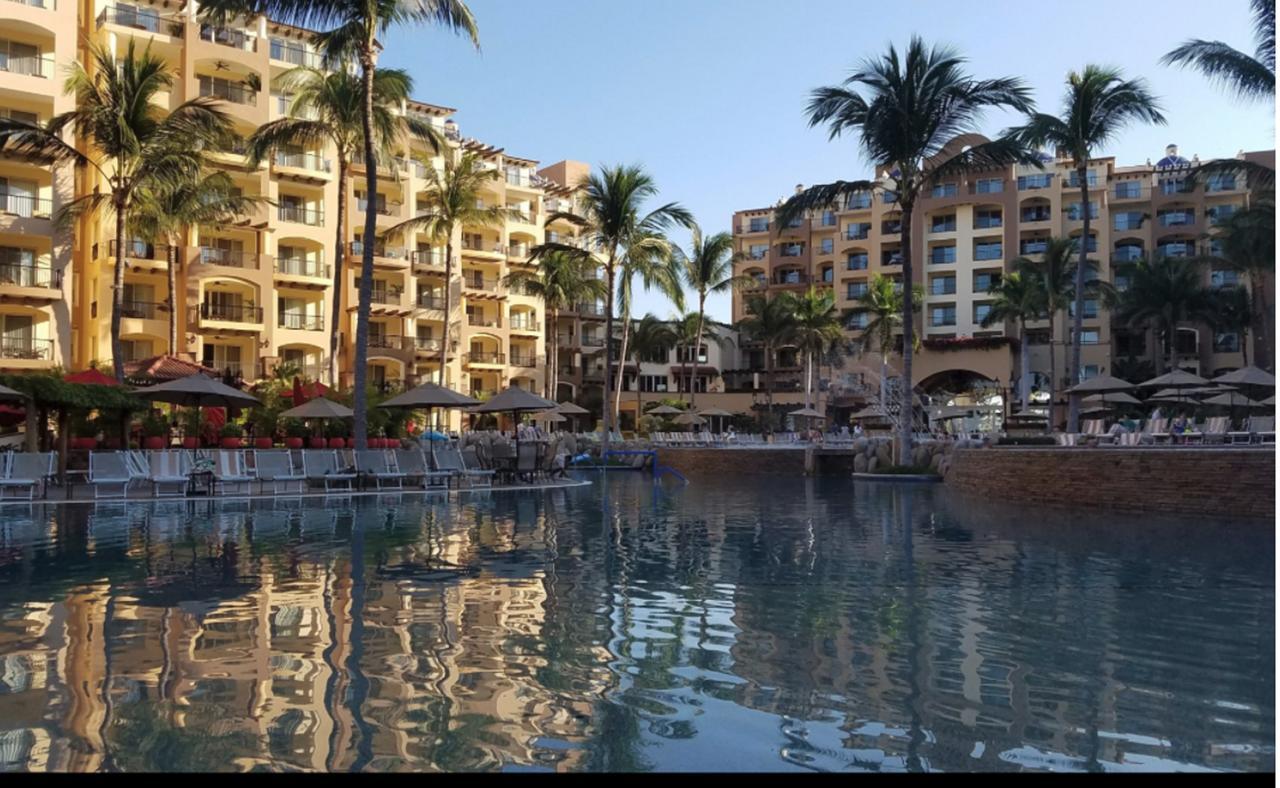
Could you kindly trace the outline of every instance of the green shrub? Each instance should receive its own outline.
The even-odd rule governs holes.
[[[325,422],[324,431],[325,438],[346,438],[350,430],[342,419],[330,419]]]
[[[287,418],[281,420],[281,425],[286,436],[292,438],[305,438],[310,436],[310,432],[307,428],[306,424],[300,419]]]
[[[222,428],[220,432],[220,437],[227,438],[238,438],[243,437],[244,430],[241,425],[234,423],[227,423]]]
[[[164,417],[156,413],[151,413],[142,421],[141,428],[142,434],[147,437],[167,437],[169,433],[169,423]]]

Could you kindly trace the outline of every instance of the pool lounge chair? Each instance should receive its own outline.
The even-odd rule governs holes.
[[[260,483],[260,489],[265,489],[266,484],[270,483],[273,494],[290,493],[295,487],[298,494],[302,493],[305,486],[306,476],[294,470],[291,452],[287,450],[254,450],[253,456],[256,476]]]
[[[335,450],[304,450],[302,455],[304,474],[309,481],[321,481],[327,493],[335,485],[340,485],[350,489],[354,486],[356,474],[343,471],[339,469],[337,457]]]
[[[420,449],[397,449],[395,453],[397,469],[405,475],[406,480],[413,481],[425,489],[447,487],[448,481],[452,475],[449,471],[432,470],[428,468],[429,462],[427,455]]]
[[[1275,443],[1274,417],[1255,417],[1250,417],[1250,422],[1251,442],[1266,443]]]
[[[1163,418],[1148,421],[1144,428],[1142,435],[1150,440],[1145,439],[1140,442],[1146,444],[1151,444],[1170,441],[1173,435],[1168,431],[1169,425],[1169,419]]]
[[[38,492],[43,493],[49,478],[55,474],[54,459],[54,452],[13,453],[6,464],[5,473],[0,479],[0,499],[15,498],[29,500],[34,500]]]
[[[449,472],[453,481],[460,483],[465,481],[469,485],[492,486],[495,473],[493,470],[487,470],[465,467],[462,455],[455,446],[442,446],[438,448],[433,447],[435,462],[439,470]]]
[[[377,489],[383,489],[384,485],[402,488],[407,475],[394,468],[394,456],[389,452],[381,450],[357,450],[354,454],[356,473],[373,479]]]
[[[243,450],[214,450],[212,459],[214,463],[213,472],[214,481],[220,488],[244,486],[246,492],[250,491],[254,477],[245,466]]]
[[[1231,428],[1229,417],[1220,416],[1209,418],[1202,429],[1203,435],[1202,442],[1208,442],[1219,443],[1224,442]]]
[[[90,452],[88,480],[94,491],[94,498],[111,497],[110,493],[117,487],[119,488],[119,497],[126,497],[128,486],[136,477],[130,471],[125,453],[119,451]]]
[[[148,464],[146,480],[151,482],[153,497],[181,496],[186,494],[190,476],[191,465],[186,455],[179,451],[162,451],[150,451],[145,456]]]
[[[1242,430],[1229,431],[1226,436],[1227,442],[1231,444],[1248,444],[1253,442],[1254,430],[1254,423],[1257,419],[1251,417],[1246,419],[1242,426]]]

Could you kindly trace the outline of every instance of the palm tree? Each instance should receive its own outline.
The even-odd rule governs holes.
[[[827,125],[831,139],[856,132],[865,156],[889,169],[891,181],[841,181],[812,187],[790,198],[777,213],[776,220],[784,225],[808,212],[831,208],[847,196],[879,190],[893,193],[902,211],[902,277],[905,282],[913,281],[912,220],[918,195],[944,179],[975,170],[1038,163],[1015,139],[1007,137],[966,148],[953,143],[956,137],[972,130],[984,109],[1007,108],[1030,113],[1032,106],[1029,89],[1017,77],[978,81],[963,71],[964,59],[947,47],[928,47],[921,38],[913,37],[903,58],[892,45],[886,55],[864,61],[842,85],[815,89],[808,110],[810,126]],[[914,342],[914,319],[905,319],[901,327],[904,332],[902,410],[899,426],[899,456],[908,456],[912,438],[912,357]],[[908,288],[903,299],[903,315],[915,314],[914,293]]]
[[[292,69],[275,80],[281,92],[292,95],[288,116],[270,122],[257,129],[249,138],[247,158],[253,167],[277,152],[330,144],[336,149],[337,181],[337,222],[333,271],[332,320],[330,335],[330,383],[337,384],[341,329],[340,319],[345,279],[346,242],[349,236],[347,194],[351,163],[363,148],[362,85],[360,78],[342,64],[332,71],[303,67]],[[412,95],[413,80],[404,70],[376,69],[373,78],[373,124],[376,146],[382,155],[389,155],[409,134],[424,141],[437,153],[448,145],[440,133],[427,123],[399,114],[399,106]]]
[[[1134,265],[1130,285],[1120,296],[1117,313],[1120,320],[1134,327],[1154,327],[1160,337],[1162,372],[1173,368],[1176,364],[1174,353],[1174,336],[1180,323],[1201,320],[1212,324],[1215,316],[1212,293],[1202,283],[1202,267],[1196,259],[1167,257],[1154,262],[1143,260]]]
[[[1045,250],[1039,262],[1023,257],[1012,260],[1012,268],[1026,278],[1033,290],[1040,314],[1047,318],[1049,335],[1049,428],[1053,427],[1053,409],[1055,405],[1057,385],[1056,372],[1056,316],[1070,306],[1074,299],[1075,289],[1075,267],[1072,262],[1077,248],[1071,239],[1051,237],[1046,239]]]
[[[670,300],[677,309],[683,309],[683,292],[680,285],[680,272],[678,261],[673,252],[675,247],[663,237],[656,237],[653,244],[639,244],[628,250],[619,267],[619,284],[617,294],[617,309],[621,316],[621,333],[619,359],[625,359],[632,321],[630,317],[635,285],[637,278],[646,292],[656,289]],[[620,408],[623,370],[620,363],[614,379],[615,387],[613,414],[616,422]]]
[[[690,213],[677,203],[667,203],[645,213],[645,203],[656,196],[658,190],[651,176],[637,166],[603,166],[600,173],[590,175],[581,185],[581,214],[555,211],[545,219],[548,224],[562,219],[582,229],[583,247],[551,242],[542,244],[532,250],[531,257],[535,259],[556,251],[584,260],[584,264],[597,265],[593,250],[598,250],[604,261],[606,291],[605,304],[606,367],[604,381],[602,416],[606,443],[610,437],[613,420],[610,413],[611,373],[614,362],[613,339],[615,294],[619,286],[619,273],[624,274],[622,287],[630,288],[630,272],[651,258],[670,258],[670,244],[662,234],[675,223],[688,226],[693,222]]]
[[[798,347],[805,353],[806,361],[805,392],[805,408],[811,407],[810,396],[814,379],[815,361],[843,338],[843,325],[835,306],[835,294],[831,288],[816,288],[812,286],[804,294],[793,298],[794,336]]]
[[[1038,148],[1052,147],[1061,155],[1070,156],[1079,188],[1082,227],[1075,278],[1075,311],[1072,337],[1079,337],[1083,328],[1083,306],[1091,224],[1089,166],[1092,153],[1113,140],[1127,126],[1133,123],[1165,124],[1155,97],[1142,79],[1125,80],[1119,70],[1090,64],[1080,72],[1070,72],[1067,77],[1067,88],[1061,117],[1040,113],[1031,114],[1025,125],[1013,132],[1027,147]],[[1067,431],[1073,433],[1078,431],[1080,397],[1073,394],[1069,400]],[[1080,377],[1081,342],[1072,339],[1070,358],[1070,378],[1074,381]]]
[[[365,192],[368,200],[362,237],[364,241],[356,325],[354,371],[353,437],[358,448],[365,448],[367,435],[367,393],[366,389],[369,321],[372,303],[374,239],[377,235],[375,202],[377,194],[377,137],[374,126],[375,110],[374,76],[381,47],[379,38],[384,39],[391,28],[404,24],[434,23],[467,36],[478,49],[479,45],[476,23],[464,0],[205,0],[200,5],[200,17],[219,23],[237,15],[265,15],[275,21],[308,29],[324,29],[313,37],[330,64],[353,60],[360,65],[363,150],[366,172]]]
[[[766,371],[766,388],[768,423],[771,428],[773,423],[774,368],[776,351],[779,346],[791,340],[795,332],[794,309],[794,300],[787,292],[771,299],[763,294],[755,294],[747,297],[744,306],[746,315],[738,324],[738,329],[763,346]]]
[[[136,195],[143,189],[170,190],[199,177],[208,151],[225,147],[231,136],[231,123],[212,97],[196,97],[166,113],[155,98],[170,89],[175,79],[163,57],[152,54],[149,47],[140,54],[131,40],[123,58],[117,58],[112,50],[98,45],[91,46],[92,72],[79,62],[73,63],[64,90],[75,95],[75,108],[56,116],[42,126],[11,119],[0,120],[0,145],[15,153],[48,159],[55,163],[72,163],[95,170],[107,184],[106,191],[92,190],[60,209],[57,221],[61,226],[90,213],[106,212],[114,217],[116,255],[110,332],[115,379],[124,382],[123,352],[120,342],[128,219]],[[74,135],[75,143],[62,139],[68,129]]]
[[[192,226],[222,223],[244,214],[261,202],[261,198],[241,195],[228,174],[221,170],[198,176],[192,180],[158,187],[149,185],[137,191],[127,220],[134,236],[152,243],[164,243],[167,247],[167,301],[169,317],[168,353],[178,353],[177,311],[173,306],[178,303],[177,290],[178,247],[185,231]]]
[[[1275,88],[1275,0],[1251,0],[1255,45],[1253,56],[1235,49],[1224,42],[1195,39],[1189,40],[1164,56],[1160,62],[1164,65],[1193,66],[1211,80],[1222,83],[1241,100],[1252,101],[1274,98]]]
[[[672,321],[671,325],[676,337],[676,346],[684,351],[681,363],[680,379],[690,392],[690,406],[692,411],[693,399],[692,393],[696,391],[697,368],[701,357],[700,348],[709,340],[722,349],[729,341],[716,330],[727,326],[695,312],[685,312],[676,316]],[[680,399],[683,400],[684,391],[679,389]]]
[[[1251,296],[1247,288],[1236,286],[1212,290],[1210,294],[1210,324],[1217,331],[1233,332],[1239,336],[1243,367],[1249,367],[1248,336],[1255,319]]]
[[[1233,269],[1247,276],[1252,302],[1252,313],[1260,329],[1257,333],[1260,340],[1261,352],[1256,354],[1255,363],[1270,365],[1274,364],[1274,339],[1270,308],[1266,299],[1266,289],[1275,269],[1276,250],[1275,243],[1275,206],[1273,198],[1266,198],[1234,213],[1223,227],[1224,232],[1213,237],[1221,243],[1221,254],[1217,256],[1204,256],[1196,259],[1211,266]]]
[[[732,234],[725,232],[704,236],[700,227],[695,223],[691,229],[692,238],[689,253],[676,248],[676,256],[679,261],[684,284],[697,296],[697,335],[694,348],[701,346],[706,307],[706,300],[709,295],[725,293],[736,287],[741,287],[752,281],[749,277],[735,275],[733,269],[735,259]],[[696,405],[696,388],[691,393],[690,406]]]
[[[645,359],[667,354],[677,341],[677,337],[670,324],[648,313],[637,322],[632,331],[631,353],[637,366],[636,389],[636,428],[639,429],[639,420],[642,413],[642,403],[638,372],[640,363]]]
[[[445,328],[440,351],[440,385],[444,386],[451,330],[451,286],[454,260],[452,239],[456,229],[463,226],[484,227],[499,226],[512,213],[507,209],[494,205],[485,205],[481,197],[485,185],[499,177],[497,169],[485,169],[481,160],[472,152],[464,152],[455,163],[446,159],[444,170],[437,170],[429,161],[425,161],[427,172],[426,199],[418,201],[419,215],[389,228],[385,235],[392,236],[410,232],[423,232],[431,238],[433,245],[443,243],[445,247],[445,295],[444,304]]]
[[[887,383],[888,377],[888,358],[895,348],[895,334],[904,327],[904,299],[902,290],[898,283],[892,278],[876,274],[869,283],[867,291],[857,298],[855,312],[862,312],[869,318],[862,328],[859,345],[862,352],[872,351],[879,354],[881,361],[880,388],[880,404],[887,415],[889,411]],[[913,289],[913,313],[921,310],[924,299],[923,288],[916,284]],[[913,334],[910,340],[918,345],[918,338]],[[906,331],[903,336],[906,343]]]
[[[504,277],[506,287],[520,287],[529,295],[542,300],[546,313],[547,360],[546,364],[547,398],[557,399],[558,319],[561,310],[570,309],[576,304],[603,298],[605,293],[605,283],[594,276],[594,270],[584,265],[582,259],[554,251],[535,260],[536,267],[533,271],[513,270]]]
[[[1017,322],[1020,346],[1019,371],[1021,408],[1024,412],[1029,408],[1032,377],[1029,360],[1029,343],[1027,339],[1027,321],[1039,318],[1042,314],[1040,292],[1035,281],[1016,270],[1003,278],[999,285],[993,288],[989,311],[981,323],[984,329],[997,323],[1009,321]]]

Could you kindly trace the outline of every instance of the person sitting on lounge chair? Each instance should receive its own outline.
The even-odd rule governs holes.
[[[1172,436],[1172,442],[1176,443],[1187,433],[1191,431],[1191,426],[1185,414],[1179,414],[1174,420],[1170,427],[1170,433]]]

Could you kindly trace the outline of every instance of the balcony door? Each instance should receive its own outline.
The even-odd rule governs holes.
[[[14,315],[0,315],[0,345],[4,351],[0,355],[10,358],[25,358],[31,356],[34,344],[34,325],[32,316]]]
[[[201,262],[225,265],[238,265],[243,255],[243,241],[224,238],[210,238],[201,240]]]
[[[30,217],[35,216],[38,197],[38,185],[33,181],[29,181],[0,177],[0,212],[6,213],[23,217]]]

